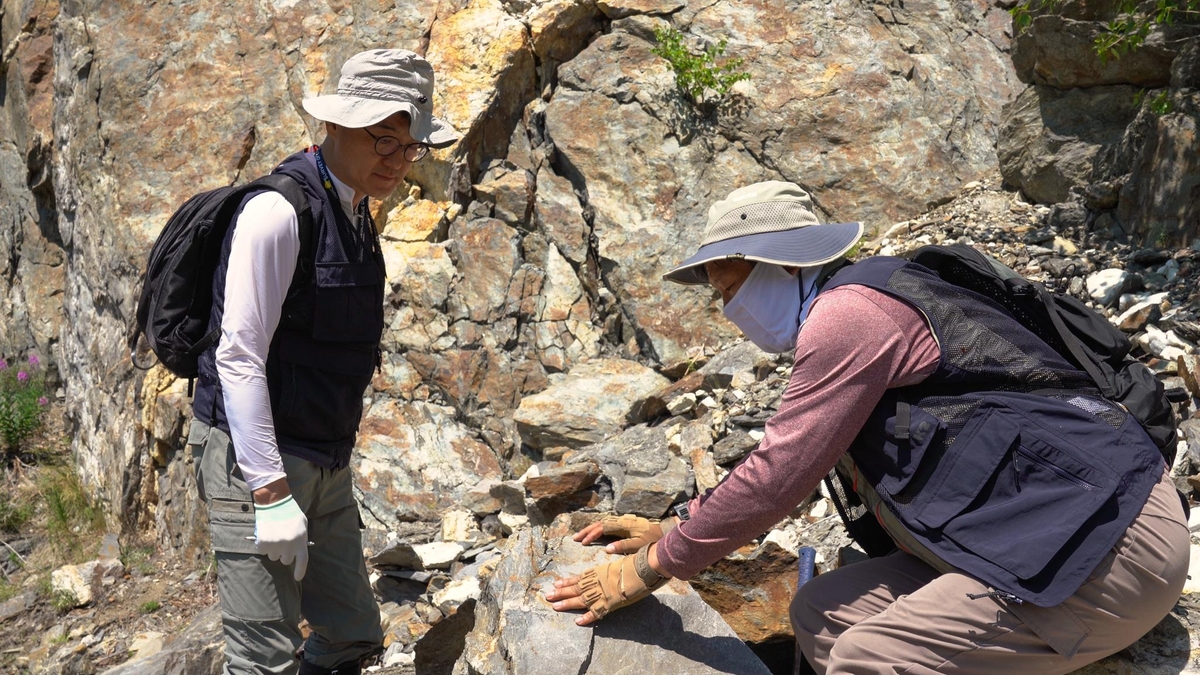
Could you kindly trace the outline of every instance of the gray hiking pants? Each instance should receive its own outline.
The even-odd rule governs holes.
[[[378,606],[373,596],[363,558],[359,518],[349,470],[329,471],[307,461],[286,455],[281,456],[292,495],[308,519],[310,561],[303,581],[295,582],[292,567],[258,554],[254,541],[254,510],[251,494],[235,461],[229,434],[194,420],[190,428],[188,441],[195,463],[198,487],[208,508],[226,643],[226,675],[257,674],[294,674],[300,666],[295,654],[303,641],[305,661],[327,668],[359,658],[375,650],[383,640]],[[299,626],[302,615],[312,631],[304,641]]]
[[[1054,675],[1067,673],[1125,648],[1155,626],[1177,603],[1187,575],[1190,541],[1181,503],[1168,475],[1164,474],[1139,515],[1081,588],[1060,605],[1047,608],[1013,604],[991,597],[971,598],[992,590],[974,578],[957,571],[940,571],[911,552],[901,552],[853,564],[816,577],[799,590],[790,609],[798,646],[818,674],[928,673]]]

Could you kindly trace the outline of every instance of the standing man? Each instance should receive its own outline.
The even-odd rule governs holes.
[[[807,193],[795,184],[772,181],[740,188],[711,207],[704,242],[694,255],[665,276],[670,282],[711,285],[722,297],[725,315],[764,351],[795,351],[792,376],[759,446],[712,491],[690,502],[687,517],[675,527],[609,520],[576,533],[586,544],[603,534],[630,537],[610,550],[637,554],[558,582],[547,596],[557,610],[588,610],[576,622],[585,625],[646,596],[667,577],[687,579],[781,521],[836,466],[879,522],[895,551],[818,576],[799,590],[790,609],[798,647],[816,673],[868,675],[942,673],[1060,675],[1129,646],[1161,620],[1177,602],[1188,571],[1189,537],[1183,509],[1162,456],[1134,417],[1102,397],[1091,380],[991,299],[945,281],[918,264],[882,255],[849,265],[844,258],[862,235],[860,223],[819,224]]]
[[[458,139],[455,130],[432,115],[434,73],[429,63],[413,51],[377,49],[356,54],[343,65],[336,94],[303,100],[304,109],[326,126],[323,144],[287,157],[274,171],[292,178],[303,188],[313,215],[310,241],[302,242],[297,210],[278,192],[262,191],[243,200],[226,237],[213,283],[214,304],[210,328],[220,328],[220,339],[202,356],[189,443],[197,459],[197,484],[208,507],[226,641],[226,674],[348,675],[360,673],[362,659],[378,652],[383,637],[362,554],[360,522],[348,466],[362,411],[362,396],[380,359],[385,271],[377,233],[368,208],[368,197],[383,199],[402,183],[413,163]],[[312,633],[303,641],[298,624],[306,618]]]

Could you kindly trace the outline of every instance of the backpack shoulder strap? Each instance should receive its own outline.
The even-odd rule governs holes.
[[[303,189],[295,179],[282,174],[268,174],[242,186],[228,196],[221,207],[222,211],[217,220],[227,227],[232,225],[233,217],[242,201],[247,195],[265,188],[279,193],[288,201],[297,214],[300,248],[297,267],[298,274],[294,275],[289,292],[311,277],[313,266],[313,221],[310,203]],[[216,328],[199,340],[193,349],[196,355],[205,352],[219,337],[220,329]]]
[[[1070,329],[1065,325],[1053,296],[1048,291],[1040,291],[1038,295],[1046,308],[1047,313],[1063,345],[1069,353],[1067,354],[1092,380],[1101,391],[1104,397],[1110,399],[1117,393],[1110,375],[1106,374],[1091,352],[1087,349]]]

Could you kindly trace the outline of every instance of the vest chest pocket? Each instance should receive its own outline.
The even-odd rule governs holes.
[[[379,267],[373,262],[356,263],[318,263],[315,268],[316,286],[312,339],[319,341],[342,342],[376,342],[381,338],[383,327],[383,279]]]
[[[944,457],[920,498],[912,504],[911,516],[964,548],[1025,580],[1040,573],[1094,514],[1112,497],[1120,480],[1115,472],[1083,449],[1115,444],[1118,435],[1102,423],[1072,424],[1073,411],[1058,408],[1060,402],[1043,398],[1024,410],[1019,400],[1012,406],[986,397]],[[1045,424],[1052,420],[1059,423],[1054,428],[1068,433],[1056,433]]]
[[[272,397],[274,421],[278,430],[283,430],[289,437],[317,441],[334,441],[353,437],[361,415],[363,392],[369,384],[375,365],[375,349],[362,344],[327,342],[318,342],[299,333],[289,333],[280,337],[277,344],[279,393]]]

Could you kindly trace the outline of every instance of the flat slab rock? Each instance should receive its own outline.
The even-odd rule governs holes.
[[[702,675],[722,673],[745,675],[770,675],[768,670],[715,611],[684,582],[672,581],[648,598],[618,611],[591,627],[575,626],[578,613],[556,613],[543,598],[557,577],[575,575],[594,565],[618,558],[604,553],[602,546],[584,547],[570,540],[570,531],[561,518],[550,526],[526,529],[511,536],[501,563],[485,584],[476,608],[475,627],[466,639],[465,649],[454,670],[454,675],[535,675],[639,673],[671,673],[675,675]]]
[[[222,629],[220,606],[213,606],[199,613],[187,627],[165,640],[162,650],[150,655],[132,660],[103,672],[103,675],[220,675],[224,669],[224,635]]]

